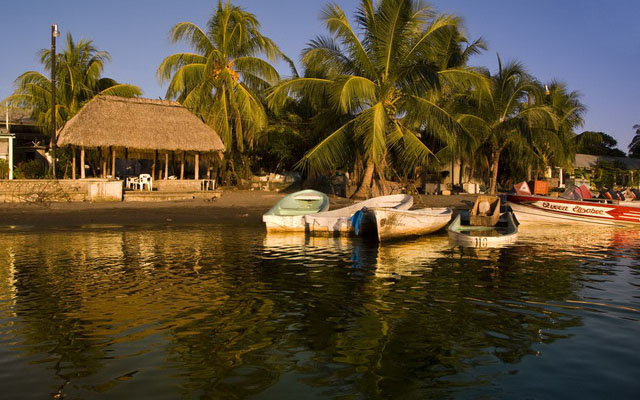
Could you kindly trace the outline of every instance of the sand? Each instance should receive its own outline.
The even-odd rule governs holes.
[[[0,226],[19,226],[66,227],[99,224],[108,224],[127,225],[213,223],[236,223],[245,225],[262,225],[261,216],[275,204],[280,198],[284,197],[285,193],[238,190],[225,190],[220,198],[213,200],[196,200],[169,202],[154,202],[138,203],[134,202],[104,203],[54,203],[47,205],[16,203],[6,203],[0,206]],[[472,206],[475,196],[471,195],[437,196],[414,195],[414,208],[433,207],[450,207],[456,209],[467,209]],[[331,210],[354,203],[349,199],[331,196]]]

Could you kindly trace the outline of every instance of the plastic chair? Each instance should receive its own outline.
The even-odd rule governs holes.
[[[151,175],[147,174],[141,174],[138,179],[138,183],[137,183],[140,190],[143,190],[145,185],[146,185],[149,191],[152,191],[152,180],[153,182]]]
[[[125,180],[125,186],[127,189],[134,190],[138,187],[139,178],[138,177],[134,177],[128,176]]]

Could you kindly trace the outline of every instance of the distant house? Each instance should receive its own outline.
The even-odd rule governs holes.
[[[27,161],[34,160],[41,160],[46,163],[45,151],[46,151],[47,138],[39,129],[35,121],[30,115],[30,111],[25,109],[20,108],[10,107],[7,113],[6,105],[0,106],[0,136],[5,139],[0,140],[0,158],[8,161],[9,155],[9,143],[7,135],[9,133],[14,137],[13,144],[13,149],[14,165],[17,166]],[[7,116],[8,114],[8,133],[7,130]]]
[[[575,161],[573,165],[574,169],[577,168],[589,171],[593,169],[595,165],[599,162],[603,162],[616,163],[623,165],[630,170],[636,170],[640,169],[640,159],[625,157],[599,156],[595,155],[583,154],[576,154]]]

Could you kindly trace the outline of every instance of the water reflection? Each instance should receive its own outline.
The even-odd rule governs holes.
[[[581,231],[521,230],[517,245],[499,249],[473,249],[452,247],[446,234],[381,245],[357,239],[264,234],[260,229],[229,226],[195,226],[172,228],[95,228],[66,231],[0,233],[0,371],[0,381],[7,392],[25,398],[63,395],[68,397],[211,398],[353,397],[358,398],[479,396],[514,372],[533,378],[542,372],[525,368],[527,356],[553,360],[555,343],[571,343],[588,334],[594,315],[622,319],[619,336],[638,334],[638,250],[635,244],[640,233],[616,229],[592,231],[587,239]],[[636,346],[620,341],[615,344],[598,337],[592,346]],[[622,374],[633,358],[617,358]]]

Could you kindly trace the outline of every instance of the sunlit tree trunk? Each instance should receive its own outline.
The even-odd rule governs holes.
[[[493,149],[492,154],[491,176],[490,183],[490,194],[495,196],[497,189],[497,181],[499,165],[499,159],[501,150],[497,149]]]
[[[359,187],[352,197],[356,199],[365,199],[369,197],[371,191],[371,187],[375,168],[373,161],[369,160],[366,167],[361,183]]]

